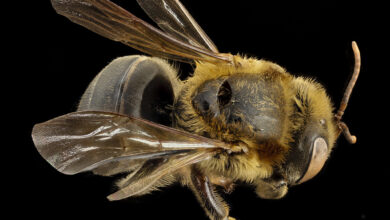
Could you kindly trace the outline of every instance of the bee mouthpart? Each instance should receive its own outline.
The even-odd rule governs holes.
[[[360,52],[356,42],[354,40],[352,43],[352,47],[354,54],[355,62],[354,71],[352,76],[345,91],[342,101],[341,101],[339,109],[336,114],[335,117],[339,131],[338,136],[342,133],[343,133],[348,142],[352,144],[356,143],[357,138],[356,137],[356,136],[351,135],[349,130],[346,124],[340,120],[342,117],[346,108],[351,94],[358,77],[360,72],[361,60]]]

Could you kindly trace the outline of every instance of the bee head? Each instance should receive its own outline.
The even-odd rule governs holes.
[[[291,128],[291,141],[289,144],[290,148],[283,164],[283,169],[289,184],[293,185],[304,182],[313,177],[320,171],[328,157],[334,145],[337,136],[336,127],[333,114],[333,109],[330,98],[327,95],[324,88],[318,83],[313,80],[300,77],[294,79],[293,83],[295,88],[295,92],[293,104],[294,108],[289,119],[292,123]]]
[[[299,184],[308,180],[317,175],[324,165],[333,147],[337,133],[334,118],[332,111],[333,110],[331,102],[324,89],[321,85],[313,80],[299,77],[292,81],[295,91],[291,105],[294,106],[291,110],[288,119],[291,123],[289,127],[290,142],[288,143],[289,149],[284,158],[283,162],[273,167],[273,171],[271,176],[267,178],[258,180],[256,191],[260,197],[268,199],[277,199],[283,197],[287,192],[288,186]]]
[[[356,137],[351,135],[347,126],[341,120],[347,105],[350,96],[360,71],[360,53],[358,48],[356,42],[351,42],[355,57],[355,66],[353,74],[346,89],[338,111],[334,115],[330,100],[327,96],[322,86],[312,80],[300,78],[295,78],[296,92],[294,105],[295,109],[291,119],[295,125],[293,128],[293,142],[284,164],[284,168],[289,184],[293,185],[302,183],[312,178],[319,173],[326,161],[335,142],[342,132],[348,141],[352,144],[356,142]]]

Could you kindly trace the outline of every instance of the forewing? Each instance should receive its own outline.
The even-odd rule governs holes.
[[[186,9],[179,0],[137,0],[138,3],[148,15],[164,32],[177,39],[186,43],[199,47],[205,48],[214,52],[218,54],[218,50],[215,45]]]
[[[87,111],[85,112],[75,112],[64,115],[34,126],[32,134],[33,140],[38,151],[51,165],[61,172],[67,174],[73,174],[91,170],[120,162],[127,162],[136,168],[147,160],[158,158],[168,158],[174,155],[190,155],[194,151],[217,151],[221,149],[229,149],[225,143],[195,135],[182,131],[150,122],[145,120],[107,112],[95,112]]]
[[[60,0],[52,0],[52,5],[58,13],[68,18],[72,21],[87,28],[88,29],[114,41],[118,41],[148,54],[165,58],[187,62],[192,62],[193,60],[211,62],[211,63],[230,62],[232,59],[231,55],[218,54],[206,49],[194,46],[174,38],[140,19],[109,0],[70,0],[66,1]]]

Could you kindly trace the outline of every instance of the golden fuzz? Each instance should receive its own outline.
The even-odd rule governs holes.
[[[325,120],[329,136],[328,138],[329,142],[329,151],[333,148],[337,135],[333,111],[334,109],[330,98],[327,94],[323,86],[314,80],[315,79],[300,77],[296,77],[293,81],[296,92],[295,102],[304,112],[305,110],[305,115],[311,117],[315,121]]]
[[[311,121],[319,121],[324,119],[327,123],[329,146],[329,150],[333,147],[336,136],[332,110],[333,110],[332,104],[323,87],[312,79],[292,76],[285,69],[274,63],[268,61],[251,58],[242,57],[238,55],[234,57],[234,65],[226,64],[196,63],[196,67],[193,76],[184,81],[180,94],[182,101],[177,107],[180,112],[180,116],[175,115],[175,119],[176,125],[190,132],[199,134],[208,133],[210,137],[226,141],[233,141],[237,138],[246,143],[249,148],[249,152],[245,155],[236,155],[232,156],[221,154],[218,158],[214,158],[200,163],[199,166],[209,172],[213,172],[219,175],[223,174],[232,178],[248,182],[252,182],[259,178],[264,178],[271,175],[274,166],[283,162],[285,158],[284,157],[289,150],[289,144],[295,141],[291,135],[304,127],[305,122],[309,120],[304,117],[310,117]],[[230,125],[221,124],[220,120],[205,121],[194,108],[191,101],[199,88],[203,83],[223,77],[228,77],[241,74],[254,74],[257,79],[280,83],[284,91],[280,95],[285,105],[286,118],[283,121],[281,139],[270,141],[259,146],[244,137],[235,137],[234,128],[241,125],[232,124]],[[296,117],[297,112],[294,112],[294,103],[303,111],[300,116]],[[250,125],[246,129],[252,130]],[[289,118],[294,118],[294,120],[289,120]],[[294,113],[295,117],[291,117]]]
[[[293,96],[293,90],[290,86],[293,77],[278,65],[268,61],[236,56],[234,58],[235,65],[227,64],[216,65],[209,63],[197,63],[194,75],[184,82],[184,86],[180,92],[182,99],[187,101],[181,102],[182,106],[178,106],[181,111],[180,118],[176,116],[176,123],[185,130],[199,134],[206,132],[213,138],[221,139],[227,141],[234,139],[231,130],[240,125],[221,125],[220,120],[204,121],[192,106],[191,101],[199,86],[208,81],[223,77],[232,76],[238,74],[253,74],[263,80],[271,80],[283,84],[284,94],[283,98],[285,103],[286,112],[291,112],[291,101],[289,97]],[[288,151],[288,143],[292,141],[287,128],[291,127],[289,120],[284,120],[282,137],[278,140],[259,146],[240,136],[241,141],[247,143],[249,148],[253,150],[246,155],[236,155],[234,160],[227,155],[222,155],[217,159],[213,159],[199,163],[202,168],[215,171],[220,174],[222,173],[235,179],[240,179],[244,181],[251,182],[258,178],[264,178],[270,176],[274,165],[280,163],[284,160],[284,156]]]

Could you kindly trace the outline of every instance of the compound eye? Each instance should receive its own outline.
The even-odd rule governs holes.
[[[319,137],[314,140],[312,150],[311,159],[308,167],[305,174],[304,175],[298,183],[302,183],[312,178],[316,175],[317,175],[324,165],[327,159],[328,155],[328,147],[326,142],[323,138]]]

